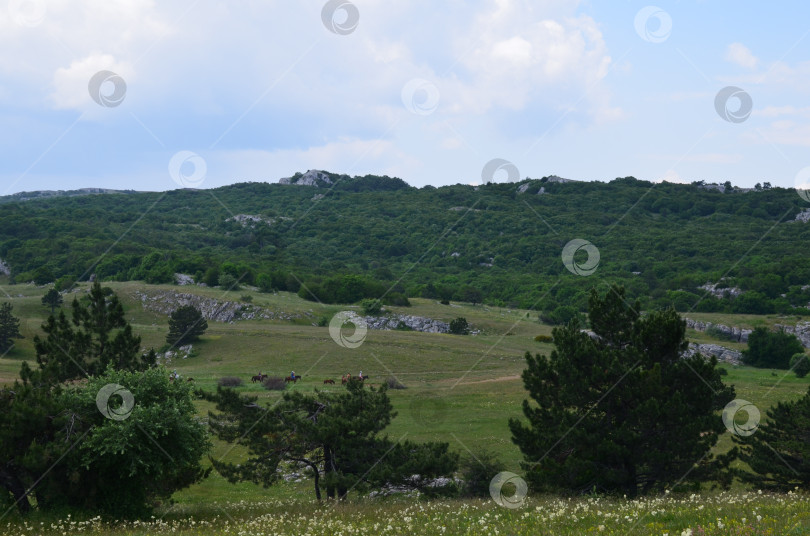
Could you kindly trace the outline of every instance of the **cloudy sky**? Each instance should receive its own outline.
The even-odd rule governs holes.
[[[0,115],[2,119],[0,195],[26,190],[92,187],[164,191],[186,185],[204,188],[242,181],[276,181],[297,171],[321,169],[353,175],[370,173],[397,176],[416,186],[480,182],[483,167],[495,157],[511,161],[524,178],[554,174],[580,180],[608,180],[629,175],[648,180],[731,182],[745,187],[764,181],[791,187],[810,161],[810,3],[795,1],[766,6],[758,2],[662,0],[654,7],[642,1],[508,0],[435,1],[419,0],[227,0],[0,0]]]

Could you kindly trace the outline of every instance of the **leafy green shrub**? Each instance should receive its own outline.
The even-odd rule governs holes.
[[[374,316],[380,315],[382,308],[382,302],[377,299],[363,299],[360,303],[364,314]]]
[[[449,327],[450,333],[460,335],[464,335],[468,334],[469,330],[469,324],[464,317],[458,317],[450,322]]]
[[[742,360],[745,364],[761,368],[789,369],[790,361],[795,354],[804,352],[804,348],[795,336],[782,330],[773,333],[764,327],[757,327],[749,336],[747,349],[742,352]]]
[[[799,378],[804,378],[810,371],[810,358],[807,354],[803,353],[796,353],[791,357],[790,362],[790,367]]]
[[[230,291],[233,290],[239,290],[238,282],[236,278],[230,274],[221,274],[218,279],[218,284],[222,289]]]
[[[537,342],[545,343],[549,343],[553,342],[553,337],[549,335],[546,335],[543,334],[535,336],[534,340]]]
[[[410,306],[411,304],[407,297],[403,294],[398,292],[393,292],[388,294],[385,298],[385,303],[389,305],[398,306]]]
[[[249,295],[245,294],[247,295],[242,295],[239,300],[245,303],[252,303],[253,299],[254,298],[250,295]]]
[[[442,299],[440,302],[440,304],[445,305],[450,305],[450,304],[449,300],[445,299]]]

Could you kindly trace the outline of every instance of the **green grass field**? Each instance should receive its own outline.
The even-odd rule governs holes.
[[[370,330],[359,349],[342,348],[331,339],[328,328],[317,326],[319,318],[330,317],[343,308],[308,302],[290,293],[266,294],[245,290],[225,294],[217,289],[143,285],[139,283],[109,283],[123,301],[127,318],[143,339],[143,347],[162,347],[167,331],[167,316],[143,310],[135,291],[175,290],[235,301],[247,294],[253,297],[252,304],[278,311],[310,314],[306,319],[293,321],[253,320],[227,324],[210,322],[208,331],[195,346],[198,355],[170,363],[184,377],[193,377],[198,387],[214,391],[218,378],[237,375],[246,382],[237,390],[271,400],[280,395],[250,382],[250,376],[261,372],[282,377],[293,370],[304,378],[290,390],[341,389],[340,375],[362,371],[374,385],[394,376],[407,388],[388,392],[398,414],[387,431],[392,438],[448,441],[453,449],[465,455],[485,449],[497,453],[511,471],[520,474],[520,453],[510,440],[507,419],[521,416],[520,406],[526,395],[520,379],[526,351],[548,354],[554,346],[533,341],[537,334],[551,334],[551,328],[537,322],[536,312],[460,304],[442,305],[430,300],[413,299],[411,308],[390,308],[398,312],[448,321],[463,315],[480,334],[472,336]],[[482,533],[498,528],[502,533],[560,534],[665,534],[680,534],[686,527],[713,526],[711,534],[786,534],[806,521],[808,498],[746,495],[745,490],[735,488],[736,495],[700,497],[704,511],[685,498],[659,504],[652,499],[636,502],[618,500],[601,503],[529,497],[527,506],[518,510],[503,509],[492,502],[444,501],[427,504],[410,499],[352,501],[333,510],[313,503],[311,482],[285,483],[267,490],[251,484],[231,485],[214,473],[206,481],[176,494],[174,507],[160,510],[166,521],[148,526],[122,525],[114,529],[98,523],[86,525],[83,532],[103,534],[160,534],[175,531],[186,534],[331,534],[373,531],[390,534],[414,532],[406,527],[427,527],[419,533],[437,534]],[[729,373],[724,380],[736,386],[737,396],[755,404],[764,413],[775,402],[796,399],[807,391],[810,378],[798,379],[791,373],[723,365]],[[6,286],[0,283],[22,323],[23,338],[0,362],[0,382],[10,382],[16,378],[21,361],[34,359],[33,338],[49,312],[39,301],[45,289],[27,285]],[[748,327],[793,322],[787,318],[703,314],[689,315],[695,319]],[[243,453],[217,441],[212,456],[234,460]],[[690,330],[689,339],[743,348]],[[625,516],[637,521],[646,507],[654,510],[630,530]],[[720,452],[732,447],[730,434],[725,434],[717,448]],[[206,416],[209,406],[199,401],[200,414]],[[14,522],[8,534],[25,530]],[[336,379],[336,386],[324,386],[324,379]],[[208,525],[189,525],[191,517]],[[66,523],[64,517],[45,523]],[[717,519],[726,527],[728,531],[718,528]]]

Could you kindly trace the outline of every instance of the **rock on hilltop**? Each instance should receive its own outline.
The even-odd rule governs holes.
[[[334,182],[326,172],[319,170],[308,170],[305,174],[297,173],[291,177],[282,178],[277,182],[280,184],[305,186],[324,187],[332,186]]]

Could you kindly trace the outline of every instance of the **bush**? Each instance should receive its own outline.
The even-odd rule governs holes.
[[[445,299],[442,299],[440,302],[440,304],[445,305],[450,305],[450,304],[449,300]]]
[[[747,349],[743,351],[743,362],[748,365],[761,368],[789,369],[790,361],[795,354],[804,352],[804,348],[795,336],[784,331],[772,332],[763,327],[757,327],[749,336]]]
[[[380,314],[382,309],[382,302],[377,299],[363,299],[360,303],[364,314],[372,316],[376,316]]]
[[[229,274],[222,274],[218,279],[218,284],[222,289],[230,291],[233,290],[239,290],[238,282],[236,278]]]
[[[449,328],[451,334],[464,335],[468,334],[469,330],[469,325],[466,319],[462,317],[458,317],[450,322]]]
[[[810,371],[810,358],[804,353],[796,353],[791,357],[790,362],[790,367],[799,378],[804,378]]]
[[[490,493],[489,487],[492,478],[499,473],[505,470],[506,466],[497,457],[494,453],[487,451],[482,451],[475,456],[465,457],[460,464],[460,469],[463,481],[463,492],[466,496],[475,497],[488,497]]]
[[[286,383],[285,378],[281,377],[269,377],[264,380],[263,385],[265,389],[278,391],[286,389]]]
[[[243,380],[238,377],[229,376],[227,377],[223,377],[218,380],[217,384],[222,387],[238,387],[243,384]]]
[[[385,297],[386,304],[396,306],[410,306],[411,304],[407,297],[404,294],[396,292],[392,292]]]
[[[543,334],[535,336],[534,340],[537,342],[545,343],[549,343],[553,342],[553,337],[549,335],[544,335]]]
[[[239,300],[245,303],[252,303],[253,299],[254,298],[250,295],[242,295]]]
[[[389,389],[398,390],[402,390],[406,389],[406,386],[398,381],[395,377],[391,376],[384,381]]]

